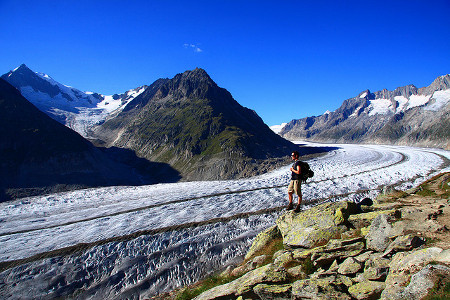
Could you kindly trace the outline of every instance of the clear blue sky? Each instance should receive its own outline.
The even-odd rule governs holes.
[[[45,1],[0,0],[0,75],[24,63],[35,71],[48,74],[61,83],[86,91],[93,91],[107,95],[121,92],[146,84],[150,84],[159,78],[170,78],[179,73],[199,67],[204,68],[218,85],[229,90],[239,103],[256,111],[269,126],[337,109],[344,100],[355,96],[366,88],[375,91],[385,88],[391,90],[411,83],[419,87],[427,86],[438,76],[450,73],[450,0],[366,1],[236,1],[232,0],[186,1],[132,1],[61,0]]]

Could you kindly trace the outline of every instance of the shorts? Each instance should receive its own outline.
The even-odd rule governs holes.
[[[301,194],[301,184],[300,180],[291,180],[288,187],[288,193],[295,193],[295,194],[300,196]]]

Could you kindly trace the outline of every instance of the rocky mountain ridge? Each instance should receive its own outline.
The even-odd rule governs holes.
[[[41,110],[54,119],[76,131],[99,147],[106,149],[125,149],[144,160],[171,166],[179,171],[171,172],[173,178],[178,177],[175,173],[179,172],[184,180],[230,179],[257,175],[289,162],[288,154],[299,147],[273,133],[255,112],[240,105],[228,91],[218,86],[202,68],[178,74],[173,79],[159,79],[150,85],[131,90],[121,95],[105,96],[95,93],[82,92],[74,88],[58,83],[48,75],[31,71],[26,65],[22,65],[1,77],[19,89],[26,98]],[[327,149],[308,149],[304,146],[299,153],[308,154],[325,151]],[[107,151],[116,154],[117,150]]]
[[[384,90],[372,93],[368,90],[361,92],[358,96],[344,101],[340,108],[333,112],[327,112],[320,116],[315,116],[291,121],[282,128],[280,135],[291,140],[302,140],[320,142],[343,143],[371,143],[436,147],[449,149],[450,127],[450,75],[445,75],[437,78],[428,87],[418,88],[412,85],[397,88],[393,91]]]
[[[119,114],[93,129],[93,137],[103,142],[103,145],[131,149],[140,156],[149,160],[168,163],[181,172],[186,180],[225,179],[255,175],[288,162],[287,157],[297,146],[273,133],[270,129],[255,112],[240,105],[227,90],[218,86],[203,69],[197,69],[178,74],[173,79],[161,79],[156,81],[132,101]],[[308,149],[300,149],[302,154],[310,154]]]

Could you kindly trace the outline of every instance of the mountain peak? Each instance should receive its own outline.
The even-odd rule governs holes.
[[[181,76],[182,80],[184,79],[185,80],[204,81],[208,81],[213,82],[213,81],[206,71],[204,69],[200,68],[195,68],[194,70],[190,71],[189,70],[184,72]]]

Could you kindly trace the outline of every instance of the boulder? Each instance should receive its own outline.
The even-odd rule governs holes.
[[[445,264],[450,265],[450,249],[445,249],[447,250],[444,250],[436,256],[434,260],[439,263],[441,263]]]
[[[374,250],[380,252],[384,251],[389,245],[391,241],[389,237],[390,237],[390,233],[392,229],[391,225],[388,221],[388,217],[385,213],[376,217],[371,224],[369,231],[366,237],[366,248]]]
[[[262,250],[271,242],[275,239],[277,238],[281,238],[281,234],[276,225],[270,227],[257,235],[254,240],[250,248],[245,257],[246,261],[252,257]]]
[[[253,288],[254,293],[259,296],[260,299],[265,300],[290,300],[291,296],[292,284],[277,285],[259,284]]]
[[[268,265],[258,268],[249,272],[229,283],[215,287],[206,291],[195,298],[197,300],[209,300],[224,297],[228,297],[230,298],[239,296],[251,292],[255,286],[261,283],[284,283],[287,279],[287,273],[285,269],[276,267],[272,264],[268,264]]]
[[[390,269],[386,281],[386,287],[381,296],[381,299],[403,299],[401,294],[409,282],[412,275],[418,272],[437,257],[442,252],[441,248],[434,247],[408,252],[400,252],[394,255],[390,264]]]
[[[338,270],[337,270],[339,274],[346,275],[352,275],[358,273],[362,268],[363,267],[361,263],[356,260],[356,259],[352,257],[348,257],[348,258],[344,260],[344,262],[340,265],[339,266]]]
[[[299,213],[290,211],[278,218],[276,222],[283,238],[283,243],[288,246],[308,248],[312,248],[318,245],[323,244],[332,238],[336,237],[340,237],[340,234],[347,230],[346,222],[350,214],[358,212],[354,202],[342,201],[343,202],[327,203],[320,205]]]
[[[292,288],[292,299],[341,299],[345,300],[346,299],[351,300],[350,296],[342,291],[346,288],[344,284],[336,280],[336,277],[330,277],[315,279],[310,279],[300,280],[293,283]]]
[[[240,266],[233,269],[230,273],[231,276],[239,276],[257,268],[261,266],[268,257],[267,255],[260,255],[262,256],[258,256],[244,264]]]
[[[379,299],[380,296],[385,287],[385,283],[381,282],[371,281],[367,280],[356,284],[350,287],[349,287],[348,291],[350,295],[359,300],[364,299]]]
[[[304,272],[304,267],[301,265],[300,265],[287,269],[287,271],[288,275],[292,278],[299,279],[303,279],[307,277],[307,275],[305,271]]]
[[[355,228],[359,228],[369,226],[376,217],[383,214],[389,215],[393,215],[395,212],[394,208],[390,210],[379,210],[370,212],[354,214],[350,216],[348,220]]]
[[[426,267],[417,273],[412,276],[410,283],[404,290],[401,294],[404,299],[418,300],[422,299],[430,294],[435,287],[442,286],[450,282],[450,268],[446,266],[440,265],[427,265]]]
[[[291,251],[284,250],[280,250],[273,255],[273,261],[274,265],[284,267],[286,267],[291,264],[295,262],[293,255]]]
[[[311,258],[314,265],[322,267],[326,266],[336,260],[342,260],[348,257],[353,257],[361,254],[362,251],[364,251],[364,244],[359,237],[358,239],[347,240],[349,241],[341,240],[330,240],[326,246],[312,253]]]
[[[424,242],[423,238],[410,234],[409,234],[405,236],[399,236],[391,243],[389,245],[385,251],[383,255],[384,256],[388,256],[401,251],[408,251],[418,247],[422,245]]]

